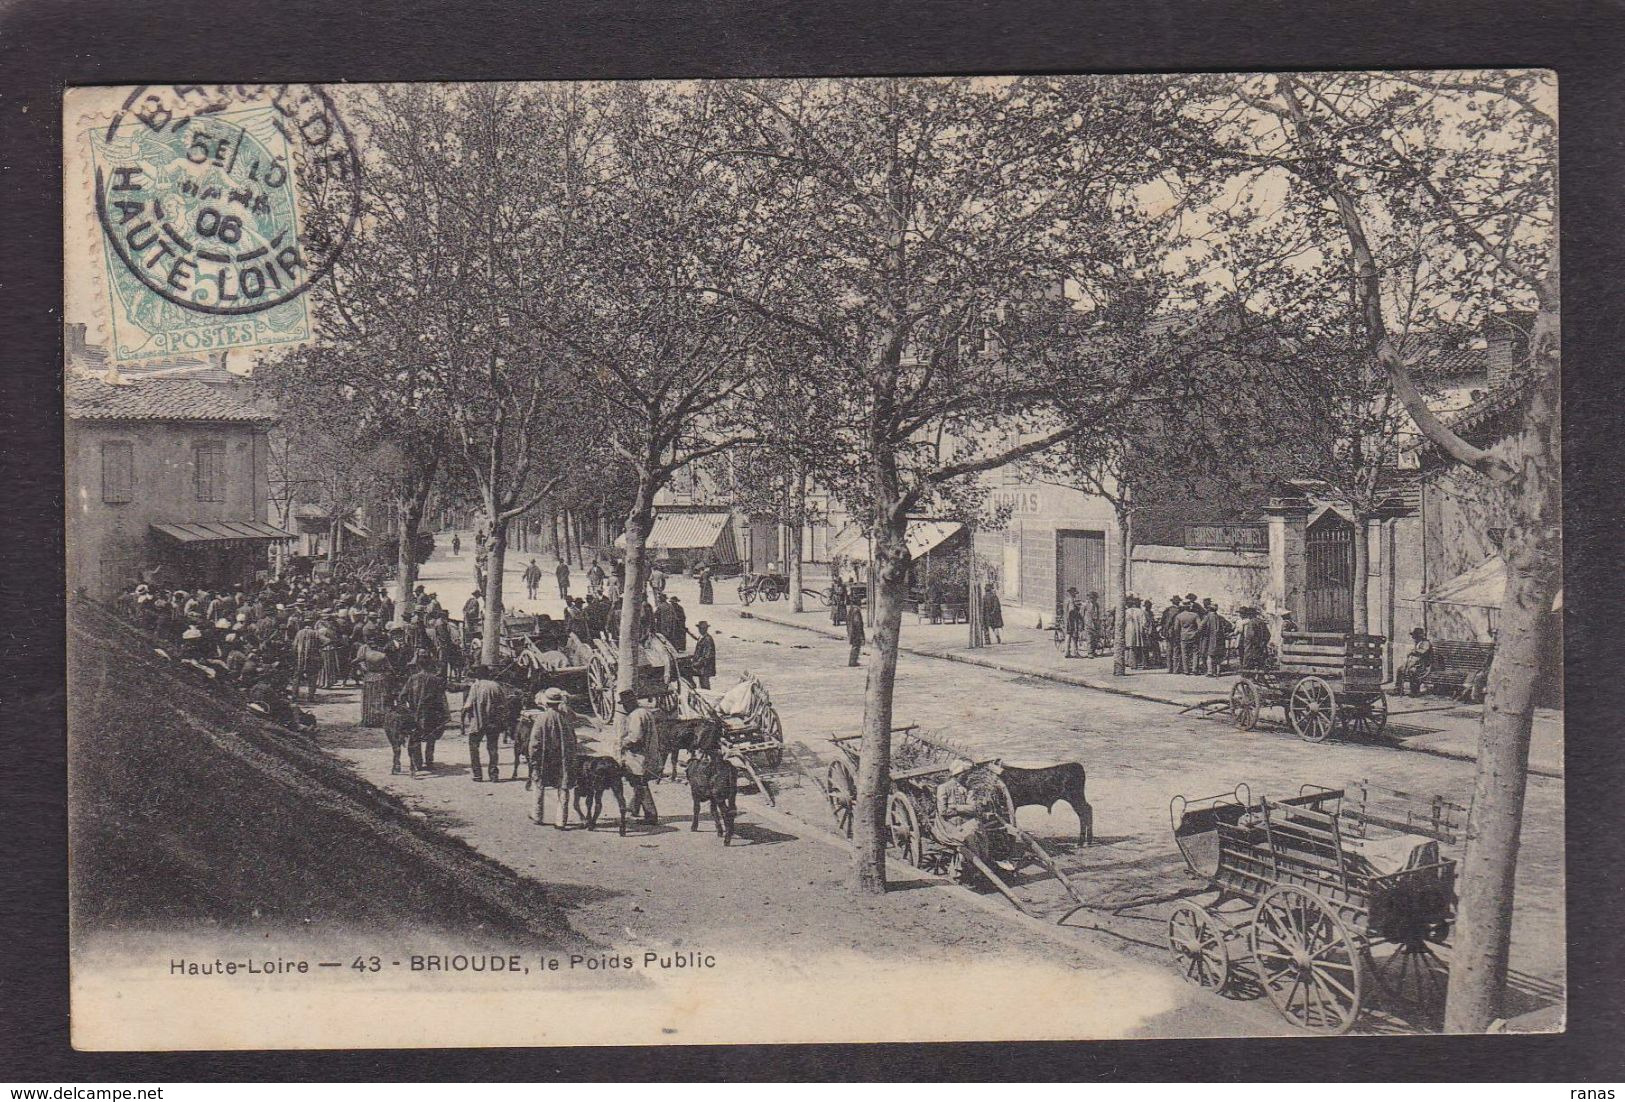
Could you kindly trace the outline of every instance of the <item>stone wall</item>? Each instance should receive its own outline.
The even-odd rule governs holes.
[[[1216,550],[1199,550],[1173,546],[1141,545],[1133,549],[1130,570],[1130,592],[1137,596],[1151,598],[1159,613],[1170,595],[1194,593],[1200,598],[1211,598],[1233,619],[1234,609],[1244,605],[1267,607],[1270,579],[1270,555],[1266,552],[1240,552]]]

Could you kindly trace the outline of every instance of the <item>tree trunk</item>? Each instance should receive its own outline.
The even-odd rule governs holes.
[[[910,559],[906,544],[906,516],[887,501],[878,510],[885,519],[877,533],[869,582],[874,611],[871,629],[871,651],[864,698],[864,713],[854,821],[854,886],[858,892],[877,894],[886,891],[886,802],[890,787],[889,778],[893,700],[903,607]]]
[[[499,661],[501,629],[503,610],[503,586],[508,534],[510,520],[504,518],[492,520],[486,543],[487,555],[487,573],[485,593],[485,616],[482,633],[481,661],[484,665],[495,667]],[[492,510],[493,518],[500,515],[497,510]]]
[[[1525,417],[1525,428],[1506,455],[1519,473],[1513,483],[1502,488],[1513,522],[1501,544],[1506,561],[1506,583],[1481,726],[1474,795],[1458,886],[1458,910],[1444,1027],[1448,1033],[1483,1033],[1501,1013],[1515,903],[1515,882],[1532,727],[1533,693],[1539,674],[1546,625],[1561,578],[1561,451],[1554,313],[1548,345],[1539,340],[1545,316],[1537,323],[1537,371],[1543,373]]]
[[[1369,588],[1370,576],[1368,519],[1363,513],[1355,517],[1353,541],[1352,620],[1352,631],[1356,634],[1369,634]]]
[[[797,613],[805,612],[803,588],[803,563],[806,503],[806,476],[803,472],[798,478],[794,507],[792,511],[793,531],[791,542],[793,554],[790,567],[790,579],[792,610]]]
[[[399,524],[397,551],[396,585],[398,602],[404,608],[413,591],[418,573],[418,566],[415,554],[415,547],[421,522],[421,503],[415,500],[413,495],[402,495],[397,501]]]
[[[646,565],[645,542],[652,527],[654,487],[649,479],[642,478],[634,502],[625,522],[625,582],[620,613],[620,630],[616,684],[617,693],[635,689],[639,654],[639,611],[642,605],[646,583]]]
[[[550,545],[552,556],[555,561],[562,561],[559,534],[559,520],[558,511],[554,508],[549,508],[550,532]]]
[[[1125,676],[1127,671],[1126,654],[1126,630],[1127,616],[1126,603],[1129,563],[1132,550],[1132,524],[1131,515],[1126,508],[1118,508],[1119,536],[1119,554],[1111,585],[1111,607],[1116,609],[1113,650],[1113,675],[1120,677]]]
[[[335,518],[329,529],[329,546],[326,560],[331,564],[336,564],[338,559],[340,536],[342,529],[342,520]]]

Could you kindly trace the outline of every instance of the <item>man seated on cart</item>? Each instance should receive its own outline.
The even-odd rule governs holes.
[[[950,764],[948,779],[936,788],[936,823],[933,829],[941,842],[967,850],[985,863],[990,860],[987,833],[983,820],[986,805],[981,791],[967,783],[974,765],[961,757]]]

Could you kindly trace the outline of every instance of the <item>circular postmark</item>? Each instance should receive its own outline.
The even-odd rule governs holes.
[[[326,91],[310,84],[141,86],[132,91],[105,130],[94,132],[96,213],[117,262],[115,278],[133,277],[149,292],[188,310],[217,315],[257,314],[292,301],[328,273],[356,227],[361,207],[360,162],[354,141]]]

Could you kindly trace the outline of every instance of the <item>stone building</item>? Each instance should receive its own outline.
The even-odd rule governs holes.
[[[267,434],[275,420],[259,408],[218,387],[183,376],[111,380],[72,370],[65,381],[67,578],[69,590],[105,599],[139,576],[158,584],[214,587],[236,584],[267,568],[267,548],[293,536],[267,522]]]

